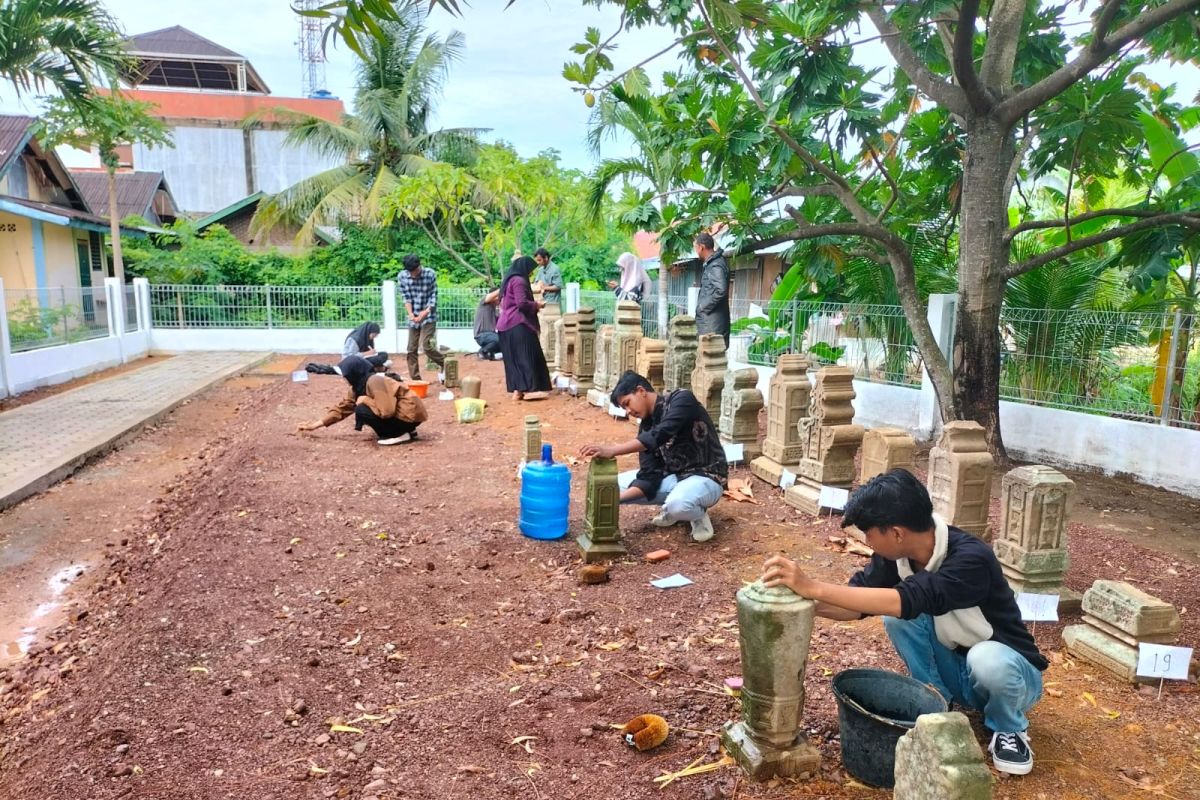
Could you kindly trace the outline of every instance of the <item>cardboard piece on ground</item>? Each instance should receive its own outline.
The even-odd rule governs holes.
[[[1193,648],[1146,643],[1139,643],[1136,676],[1143,677],[1177,680],[1187,680]]]
[[[292,382],[308,382],[308,373],[303,370],[298,370],[291,373]]]
[[[1021,592],[1016,595],[1017,603],[1021,613],[1023,622],[1056,622],[1060,619],[1057,614],[1060,596],[1056,594],[1041,594]]]
[[[844,509],[849,497],[849,489],[826,486],[823,485],[820,490],[819,503],[820,507],[840,511]]]
[[[693,584],[694,582],[678,572],[668,577],[651,581],[651,585],[657,588],[663,589],[678,588]]]

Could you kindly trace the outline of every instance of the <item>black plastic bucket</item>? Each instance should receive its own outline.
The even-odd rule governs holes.
[[[838,706],[843,764],[849,773],[863,783],[885,788],[894,787],[895,745],[903,735],[914,727],[917,717],[924,714],[946,712],[949,706],[939,692],[909,677],[878,669],[850,669],[839,673],[832,678],[832,687]]]

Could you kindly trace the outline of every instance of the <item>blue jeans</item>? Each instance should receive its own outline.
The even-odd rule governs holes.
[[[934,686],[945,699],[982,712],[986,726],[994,732],[1025,732],[1028,727],[1026,712],[1040,699],[1042,692],[1042,674],[1022,655],[1007,645],[991,640],[977,643],[964,655],[943,645],[936,637],[933,617],[925,613],[912,621],[883,616],[884,627],[895,648],[915,680]]]
[[[722,487],[715,481],[709,478],[697,475],[688,476],[681,481],[674,475],[668,475],[663,479],[654,498],[642,498],[634,500],[621,501],[626,504],[655,504],[662,505],[663,514],[674,522],[692,522],[700,519],[706,514],[708,509],[719,501],[723,493]],[[628,488],[636,477],[637,471],[629,471],[618,475],[619,485],[622,491]]]

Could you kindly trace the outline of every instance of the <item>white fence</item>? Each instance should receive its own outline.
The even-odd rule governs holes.
[[[20,304],[14,294],[0,305],[0,397],[65,381],[154,352],[171,353],[208,350],[267,351],[302,354],[340,352],[349,329],[366,319],[379,319],[383,331],[376,346],[397,354],[407,350],[407,327],[393,280],[376,287],[152,287],[140,278],[127,288],[109,278],[93,297],[88,338],[73,342],[69,326],[60,338],[54,325],[47,325],[40,348],[14,349],[4,308]],[[1000,406],[1007,447],[1016,458],[1108,473],[1134,475],[1145,482],[1200,498],[1200,431],[1006,400]],[[905,428],[923,440],[933,437],[941,427],[939,411],[930,380],[907,355],[907,342],[900,342],[893,378],[873,363],[889,364],[889,359],[872,357],[868,347],[844,347],[843,359],[856,361],[856,421],[869,427],[888,425]],[[442,288],[439,294],[439,344],[468,353],[475,349],[471,326],[480,291]],[[766,394],[775,353],[751,347],[764,339],[747,334],[732,337],[730,366],[757,366],[760,389]],[[931,296],[928,308],[929,323],[944,352],[950,349],[955,303],[954,295]],[[583,295],[574,284],[563,293],[568,311],[604,298]],[[672,313],[694,309],[695,297],[668,297]],[[807,338],[824,336],[819,310],[801,349],[812,350]],[[647,333],[657,333],[657,321],[651,307],[642,320]],[[23,348],[40,333],[25,326]],[[796,348],[798,334],[782,336]]]

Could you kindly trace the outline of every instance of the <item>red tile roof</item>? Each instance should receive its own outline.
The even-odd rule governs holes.
[[[340,122],[344,111],[343,102],[335,99],[320,99],[290,98],[238,93],[188,92],[161,90],[149,90],[127,89],[121,93],[129,98],[154,104],[157,108],[157,114],[166,120],[193,119],[239,123],[253,112],[282,108],[320,118],[332,122]]]

